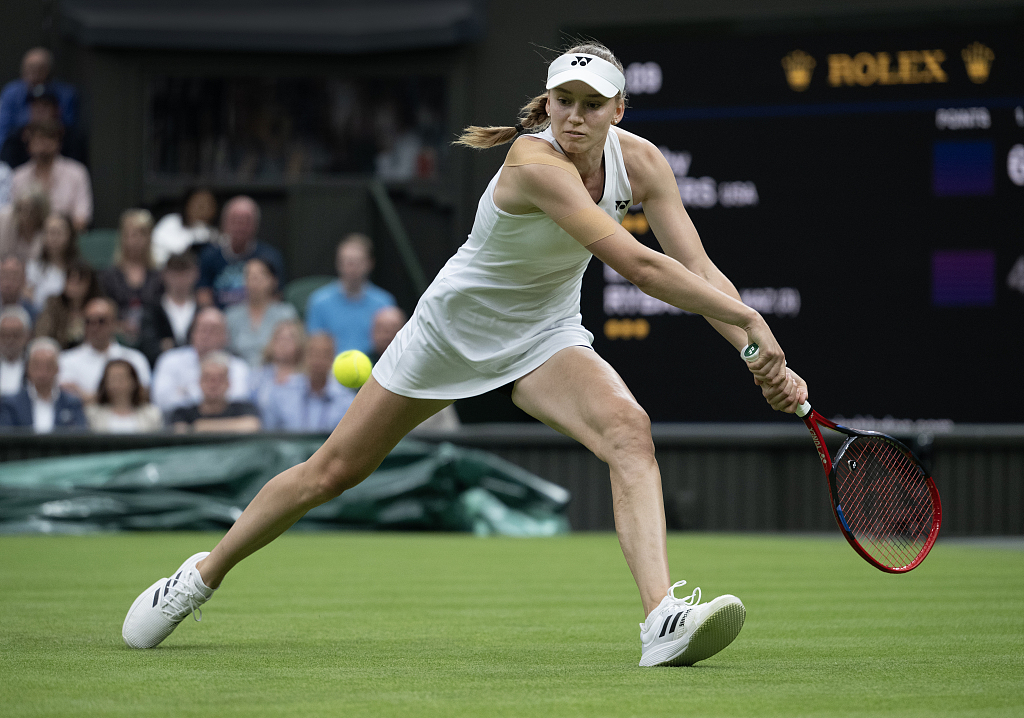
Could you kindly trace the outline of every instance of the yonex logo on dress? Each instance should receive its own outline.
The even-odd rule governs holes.
[[[582,67],[585,67],[592,59],[584,56],[576,56],[576,60],[571,63],[571,66],[576,66],[577,64]]]
[[[629,200],[616,200],[615,203],[616,210],[619,211],[629,206]]]

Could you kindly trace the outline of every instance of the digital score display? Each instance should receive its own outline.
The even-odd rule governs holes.
[[[788,364],[808,381],[815,401],[827,412],[894,429],[940,430],[951,422],[1020,422],[1024,349],[1024,36],[1024,19],[1020,13],[979,22],[923,21],[910,25],[848,22],[843,29],[748,31],[742,29],[589,29],[614,51],[626,67],[629,106],[621,126],[655,143],[671,165],[683,200],[711,258],[735,284],[745,302],[764,314],[787,354]],[[764,403],[736,352],[704,320],[649,298],[595,259],[587,271],[583,296],[584,323],[595,333],[595,348],[616,367],[654,421],[784,421]],[[633,206],[623,225],[643,242],[658,247],[641,207]]]

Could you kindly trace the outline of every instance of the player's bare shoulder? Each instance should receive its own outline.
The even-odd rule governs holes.
[[[634,201],[640,201],[654,188],[668,182],[674,185],[674,177],[671,168],[659,149],[651,142],[637,135],[614,126],[611,131],[616,132],[622,150],[623,160],[630,183],[634,190]]]
[[[552,197],[561,196],[583,187],[579,172],[573,163],[544,139],[522,136],[515,140],[509,150],[503,165],[503,170],[495,188],[493,199],[498,208],[512,214],[525,214],[539,210],[539,197],[545,196]]]
[[[574,164],[563,154],[557,150],[548,142],[542,139],[523,136],[514,141],[507,155],[504,163],[504,167],[520,167],[536,165],[558,168],[579,178],[579,173]]]

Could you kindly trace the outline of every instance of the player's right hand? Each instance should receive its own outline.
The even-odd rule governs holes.
[[[768,403],[776,410],[788,413],[795,413],[797,408],[807,400],[809,395],[806,382],[792,370],[787,368],[784,374],[783,380],[772,384],[761,382],[755,378],[755,384],[761,387],[763,395]]]

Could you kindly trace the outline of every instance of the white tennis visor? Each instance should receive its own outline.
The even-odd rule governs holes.
[[[572,80],[580,80],[591,86],[603,96],[609,98],[613,97],[618,93],[625,93],[625,78],[622,72],[613,64],[599,57],[583,53],[570,53],[558,57],[549,65],[546,89],[552,89]]]

